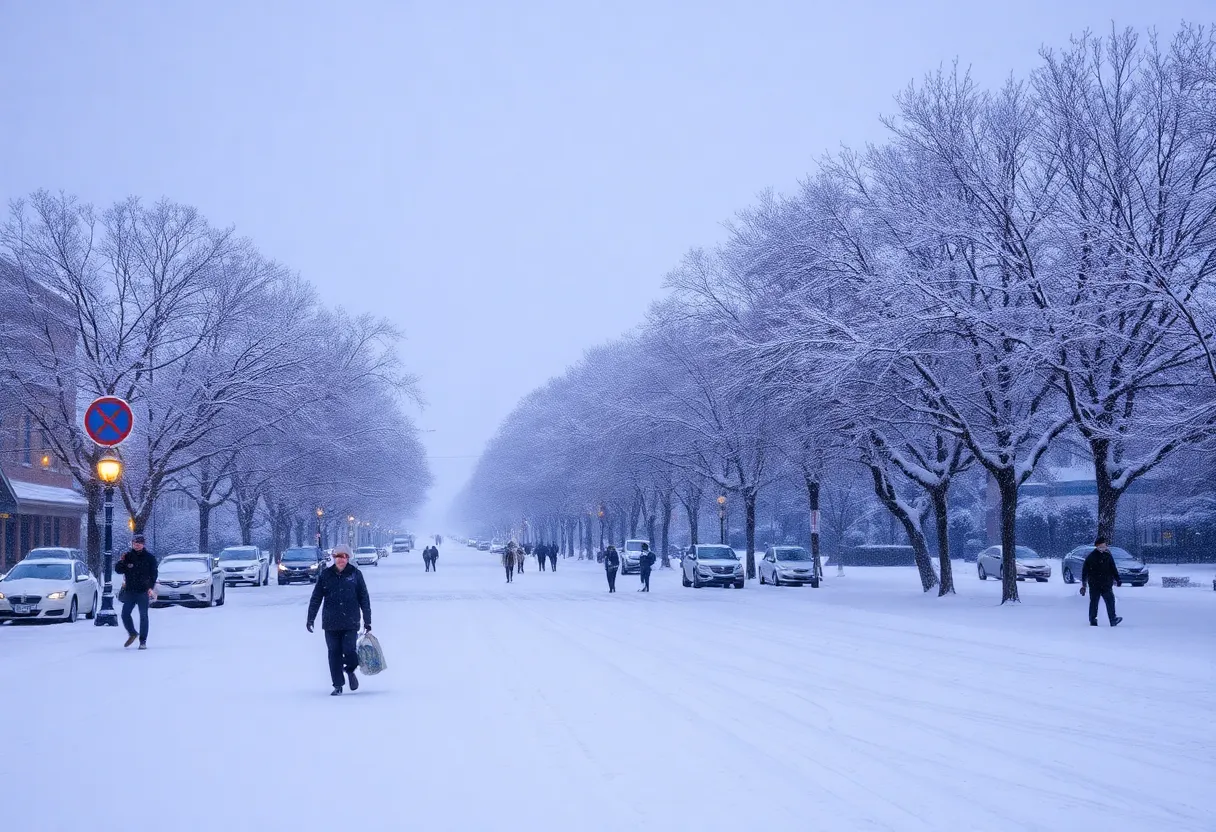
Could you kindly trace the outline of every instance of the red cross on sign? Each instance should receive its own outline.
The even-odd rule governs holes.
[[[89,437],[97,444],[104,447],[113,447],[122,443],[131,433],[134,423],[132,410],[126,401],[112,396],[106,396],[94,400],[85,411],[84,420],[84,427]]]

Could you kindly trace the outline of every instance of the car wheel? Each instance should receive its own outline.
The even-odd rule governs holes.
[[[691,585],[684,570],[681,567],[681,576],[682,586],[686,588],[690,587]]]
[[[93,599],[92,605],[89,613],[86,614],[86,620],[94,620],[96,616],[98,609],[99,597],[97,593],[95,593]]]
[[[69,623],[75,623],[78,616],[78,605],[76,596],[73,596],[66,621]]]
[[[737,589],[743,589],[745,586],[745,581],[742,581],[742,580],[735,583],[734,586]]]
[[[978,570],[978,576],[980,580],[987,580],[987,575],[982,564],[978,564],[977,568]]]
[[[765,577],[762,570],[759,573],[759,581],[761,585],[765,585],[766,583]]]
[[[814,578],[810,583],[812,588],[819,588],[820,582],[818,578]]]
[[[774,572],[772,584],[777,587],[779,587],[782,585],[781,580],[778,574]]]
[[[267,570],[263,579],[262,586],[268,586],[269,582],[269,570]]]
[[[1066,584],[1073,584],[1075,581],[1071,568],[1065,567],[1062,573],[1063,579]]]
[[[695,571],[692,580],[692,587],[696,589],[701,589],[701,584],[699,578]]]

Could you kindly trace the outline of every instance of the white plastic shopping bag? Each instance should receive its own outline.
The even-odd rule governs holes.
[[[359,638],[357,644],[357,653],[360,672],[368,676],[375,675],[386,669],[387,665],[382,649],[376,637],[369,632],[365,632]]]

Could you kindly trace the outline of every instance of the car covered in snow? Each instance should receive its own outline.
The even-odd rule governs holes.
[[[410,538],[406,536],[399,536],[392,540],[390,548],[393,553],[406,553],[412,550],[412,542]]]
[[[379,556],[377,549],[373,546],[360,546],[355,549],[352,558],[355,564],[359,566],[378,566]]]
[[[12,568],[0,581],[0,620],[51,620],[71,623],[76,621],[80,612],[90,619],[94,618],[99,606],[100,595],[99,584],[83,562],[73,559],[44,559],[27,557]]]
[[[641,558],[643,545],[650,549],[650,541],[643,539],[628,539],[624,544],[620,552],[621,566],[621,574],[636,574],[641,572]]]
[[[503,554],[506,550],[506,545],[504,542],[495,540],[484,547],[492,554]]]
[[[225,582],[230,585],[241,583],[248,583],[254,586],[266,586],[269,582],[269,556],[264,557],[261,550],[254,546],[235,546],[225,548],[218,553],[218,559],[223,570]]]
[[[326,556],[321,550],[315,547],[293,547],[283,551],[277,569],[277,581],[279,585],[290,584],[296,582],[316,583],[320,572],[326,566]]]
[[[25,559],[30,560],[73,560],[83,562],[88,561],[82,550],[74,548],[54,546],[56,547],[40,547],[32,549],[28,552]]]
[[[1051,577],[1051,565],[1031,548],[1023,546],[1015,546],[1016,580],[1033,580],[1044,583]],[[999,544],[982,550],[976,558],[978,576],[982,581],[992,577],[1003,580],[1003,567],[1002,562],[1003,548]]]
[[[1151,573],[1144,562],[1124,549],[1112,546],[1110,550],[1119,574],[1119,581],[1137,587],[1141,587],[1147,584]],[[1064,582],[1071,584],[1080,581],[1085,560],[1094,547],[1090,545],[1082,545],[1070,550],[1063,558],[1061,569]]]
[[[815,574],[813,556],[807,549],[797,546],[768,546],[758,564],[759,583],[779,586],[783,584],[800,586],[808,583],[814,588],[819,587],[819,576]]]
[[[732,548],[726,545],[698,544],[689,548],[683,556],[681,564],[683,586],[697,588],[705,586],[731,586],[742,589],[745,581],[743,565]]]
[[[152,606],[184,605],[202,607],[223,606],[226,596],[225,590],[226,586],[223,570],[210,555],[200,554],[193,556],[169,556],[160,562]]]

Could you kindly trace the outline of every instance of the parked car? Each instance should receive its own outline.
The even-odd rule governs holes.
[[[621,574],[631,574],[640,573],[641,569],[642,544],[646,544],[650,549],[650,541],[643,539],[630,539],[625,541],[624,545],[620,553],[621,561]]]
[[[1124,549],[1111,546],[1110,550],[1115,562],[1121,582],[1141,587],[1148,583],[1150,573],[1146,564]],[[1064,556],[1061,569],[1064,582],[1071,584],[1080,581],[1085,558],[1093,550],[1094,546],[1084,545],[1072,549]]]
[[[1047,582],[1051,573],[1051,565],[1029,547],[1015,546],[1016,579],[1020,581],[1031,579],[1041,582]],[[982,550],[977,556],[977,570],[980,580],[986,580],[989,576],[1003,580],[1002,563],[1003,548],[999,544]]]
[[[224,571],[211,557],[203,555],[192,558],[181,557],[167,558],[161,562],[152,606],[185,605],[204,607],[211,606],[222,606],[226,601]]]
[[[353,559],[356,565],[361,566],[378,566],[379,556],[374,546],[362,546],[355,549],[353,555]]]
[[[743,565],[731,547],[724,545],[699,544],[690,548],[683,557],[681,563],[683,586],[698,588],[708,585],[744,587],[744,576]]]
[[[218,553],[218,559],[223,570],[225,582],[230,585],[241,583],[248,583],[254,586],[267,586],[269,581],[269,557],[263,558],[261,550],[254,546],[235,546],[225,548]]]
[[[387,558],[390,553],[390,548],[381,546],[376,548],[378,557],[383,558]]]
[[[206,553],[196,553],[177,553],[161,556],[158,560],[158,565],[177,560],[204,559],[208,559],[214,568],[219,566],[219,556]]]
[[[480,541],[477,546],[478,551],[490,551],[492,548],[492,544],[488,541]]]
[[[73,560],[83,562],[87,562],[84,552],[79,549],[67,547],[40,547],[29,550],[25,559],[42,560]]]
[[[505,552],[506,548],[506,544],[500,541],[494,541],[484,546],[491,554],[501,554]],[[479,547],[479,549],[483,547]]]
[[[769,583],[775,586],[787,584],[800,586],[809,582],[814,589],[819,587],[819,576],[815,574],[812,554],[806,548],[795,546],[770,546],[765,551],[758,565],[759,580],[761,584]]]
[[[84,612],[88,619],[93,619],[98,609],[100,594],[98,582],[83,562],[73,559],[27,557],[10,570],[0,581],[0,620],[55,620],[72,623],[76,621],[80,612]]]
[[[395,537],[392,542],[391,547],[392,552],[397,553],[407,553],[411,551],[412,547],[412,543],[410,538],[406,536],[399,537]]]
[[[296,547],[287,549],[282,553],[280,562],[277,568],[277,581],[279,585],[283,585],[298,582],[305,582],[316,583],[320,572],[326,565],[325,555],[321,550],[315,547]]]

